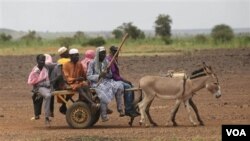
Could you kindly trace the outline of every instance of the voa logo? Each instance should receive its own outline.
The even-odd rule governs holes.
[[[246,133],[244,129],[238,130],[240,129],[226,129],[226,132],[228,136],[232,136],[230,135],[237,136],[246,136]]]

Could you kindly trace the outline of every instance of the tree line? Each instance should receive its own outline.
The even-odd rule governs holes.
[[[154,23],[155,37],[163,40],[165,44],[170,44],[172,43],[171,34],[171,29],[172,21],[171,16],[163,14],[159,14]],[[83,31],[79,31],[75,33],[73,37],[61,37],[55,40],[61,44],[59,45],[69,46],[73,44],[79,44],[82,46],[89,45],[93,46],[97,46],[104,45],[106,42],[104,38],[100,36],[100,37],[93,38],[87,39]],[[123,34],[128,33],[129,37],[134,40],[140,39],[144,39],[146,34],[131,22],[127,22],[129,23],[124,23],[112,31],[112,33],[115,39],[120,39],[125,35]],[[230,41],[234,38],[234,34],[232,29],[229,25],[222,24],[214,26],[211,32],[211,36],[216,43],[221,42],[226,42]],[[41,37],[37,35],[35,31],[30,31],[19,39],[27,44],[31,42],[39,42],[43,41]],[[5,33],[1,33],[0,36],[0,41],[3,42],[7,42],[12,40],[12,36],[10,35],[6,35]],[[202,42],[206,41],[206,36],[201,34],[200,34],[195,37],[197,41]]]

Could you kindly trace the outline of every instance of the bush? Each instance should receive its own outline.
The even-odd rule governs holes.
[[[6,35],[5,33],[1,33],[0,36],[0,41],[5,41],[3,42],[9,41],[13,38],[12,37],[11,35]]]
[[[162,39],[166,45],[168,45],[172,43],[173,42],[171,38],[167,36],[163,36]]]
[[[69,37],[61,37],[56,40],[59,42],[60,46],[63,46],[68,47],[72,45],[74,41],[74,39]]]
[[[195,42],[200,43],[206,43],[207,41],[207,39],[205,35],[199,34],[195,36]]]
[[[216,43],[220,42],[224,43],[225,42],[231,41],[234,37],[234,35],[233,31],[230,26],[222,24],[220,25],[216,25],[212,30],[212,31],[211,35],[214,40]]]
[[[96,47],[104,45],[106,42],[103,37],[97,37],[92,39],[91,38],[88,42],[88,45],[95,46]]]

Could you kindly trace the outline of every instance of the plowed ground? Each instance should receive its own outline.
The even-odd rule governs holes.
[[[176,118],[176,122],[180,125],[176,127],[168,127],[164,126],[167,121],[171,108],[173,107],[174,101],[169,100],[167,101],[155,99],[152,105],[150,112],[154,121],[160,126],[147,128],[142,127],[138,124],[139,118],[135,119],[133,128],[128,126],[129,117],[124,117],[120,118],[116,110],[115,100],[108,106],[115,111],[110,116],[110,121],[104,123],[99,121],[91,129],[72,129],[68,127],[64,116],[58,110],[59,104],[55,102],[55,116],[52,122],[51,129],[44,126],[44,112],[41,119],[37,121],[31,121],[30,119],[33,115],[33,109],[31,97],[31,87],[26,84],[28,75],[31,69],[35,64],[35,56],[0,56],[0,140],[86,140],[182,140],[221,140],[221,124],[250,124],[250,48],[243,48],[239,49],[222,49],[206,51],[197,51],[190,53],[185,53],[181,55],[161,56],[137,56],[121,57],[119,61],[121,68],[121,72],[123,76],[137,85],[140,78],[145,75],[163,75],[170,69],[175,69],[179,70],[183,69],[190,73],[194,70],[200,68],[203,61],[212,66],[219,78],[222,94],[221,99],[216,99],[205,89],[198,92],[193,99],[199,110],[201,117],[205,121],[205,126],[193,127],[188,118],[187,112],[182,104]],[[57,56],[53,56],[55,61]]]

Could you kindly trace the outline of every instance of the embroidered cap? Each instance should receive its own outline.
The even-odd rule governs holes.
[[[79,53],[78,49],[72,48],[74,49],[70,49],[69,51],[69,54],[75,54]]]
[[[100,48],[99,46],[99,51],[101,52],[102,51],[106,51],[105,47],[101,46]]]
[[[61,54],[67,51],[68,49],[67,48],[63,46],[64,47],[60,47],[58,50],[58,53]]]

